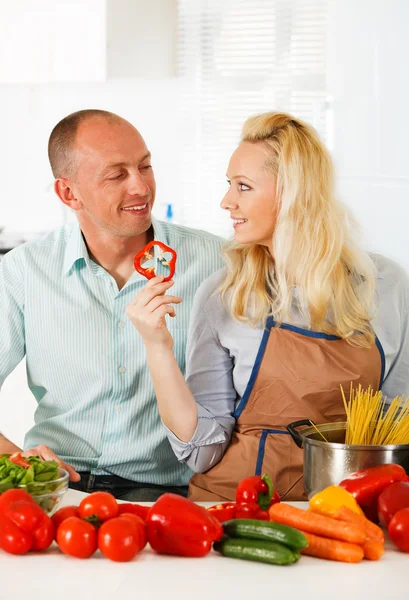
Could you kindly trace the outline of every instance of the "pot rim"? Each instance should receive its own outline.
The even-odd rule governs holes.
[[[341,430],[346,428],[346,422],[334,422],[308,427],[297,432],[303,438],[303,444],[307,443],[315,446],[329,448],[336,450],[347,450],[354,451],[359,450],[372,451],[387,450],[392,451],[401,450],[405,450],[409,451],[409,444],[387,445],[374,445],[352,444],[345,444],[334,442],[326,442],[326,441],[309,438],[308,435],[312,433],[317,434],[317,430],[324,434],[329,431],[334,431]]]

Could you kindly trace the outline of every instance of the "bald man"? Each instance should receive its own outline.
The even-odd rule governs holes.
[[[35,414],[35,424],[25,437],[23,454],[56,460],[69,471],[71,486],[82,491],[108,490],[118,498],[135,501],[154,500],[168,490],[185,496],[191,472],[185,464],[179,463],[168,441],[166,429],[160,419],[148,370],[143,342],[126,315],[126,307],[146,283],[146,279],[134,270],[133,257],[151,240],[161,241],[176,250],[178,257],[172,295],[183,297],[183,303],[177,307],[178,318],[169,322],[178,362],[183,372],[185,365],[185,348],[191,303],[196,290],[204,279],[221,267],[221,239],[205,232],[161,222],[152,217],[155,194],[155,180],[149,150],[142,136],[131,123],[114,114],[99,110],[83,110],[67,116],[54,127],[49,140],[49,156],[57,196],[77,216],[77,223],[64,226],[40,240],[27,243],[8,253],[0,264],[0,384],[26,355],[28,384],[38,404]],[[0,435],[0,454],[21,451],[11,441]],[[149,265],[165,275],[167,270],[154,257]]]

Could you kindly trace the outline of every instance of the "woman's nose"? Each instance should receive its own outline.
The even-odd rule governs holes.
[[[227,210],[231,210],[236,209],[238,205],[234,198],[233,197],[230,189],[229,189],[223,198],[220,204],[221,208]]]

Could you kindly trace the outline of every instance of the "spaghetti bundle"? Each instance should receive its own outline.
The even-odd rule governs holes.
[[[409,444],[409,396],[405,400],[403,395],[394,398],[388,406],[381,391],[373,391],[371,387],[363,390],[360,384],[356,390],[351,385],[349,402],[346,398],[341,386],[341,390],[346,414],[346,433],[345,444],[377,445],[388,445]]]

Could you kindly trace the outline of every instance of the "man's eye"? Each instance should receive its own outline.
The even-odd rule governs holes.
[[[124,173],[120,173],[116,175],[114,175],[108,178],[110,180],[117,180],[122,178],[123,176],[124,178]]]
[[[251,189],[249,186],[243,183],[238,183],[238,184],[240,191],[247,191]]]
[[[231,186],[231,182],[228,178],[226,181],[227,181],[228,186]]]
[[[141,170],[148,170],[152,168],[152,165],[145,165],[141,167],[140,166]]]

